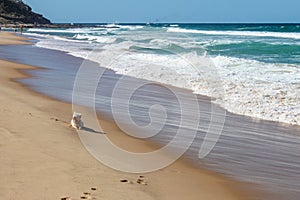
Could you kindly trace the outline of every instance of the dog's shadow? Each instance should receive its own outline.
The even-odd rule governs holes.
[[[106,134],[103,132],[95,131],[94,129],[86,127],[82,127],[81,130],[87,131],[87,132],[101,134]]]

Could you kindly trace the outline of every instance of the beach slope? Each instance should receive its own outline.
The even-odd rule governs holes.
[[[234,190],[234,182],[230,181],[212,173],[197,169],[192,166],[180,161],[162,170],[147,174],[129,174],[116,171],[103,165],[89,154],[81,143],[76,131],[69,126],[69,122],[72,115],[72,109],[70,104],[55,100],[34,92],[14,80],[28,77],[22,71],[26,69],[38,69],[34,67],[1,60],[0,65],[1,72],[0,77],[0,153],[0,199],[52,199],[61,199],[66,196],[72,199],[79,199],[84,196],[95,199],[144,199],[194,199],[201,200],[218,199],[227,200],[242,199],[240,193]],[[28,44],[24,39],[9,33],[0,33],[0,44]],[[118,135],[123,134],[112,122],[106,122],[106,133]],[[136,183],[140,176],[144,176],[143,178],[147,184]],[[147,148],[151,148],[150,144]],[[128,180],[123,182],[120,180]]]

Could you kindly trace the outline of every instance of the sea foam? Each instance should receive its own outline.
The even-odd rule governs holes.
[[[169,32],[186,33],[200,34],[213,35],[223,35],[240,36],[244,36],[263,37],[272,37],[283,38],[300,39],[300,33],[296,33],[276,32],[272,32],[252,31],[223,31],[203,30],[194,30],[181,28],[173,27],[169,27],[167,31]]]
[[[109,68],[121,74],[163,83],[191,90],[196,93],[211,96],[216,98],[215,102],[232,112],[257,118],[300,125],[300,66],[296,64],[276,63],[270,63],[249,59],[238,58],[233,56],[217,55],[207,56],[213,65],[212,69],[218,77],[215,81],[222,86],[223,93],[220,97],[214,93],[203,73],[205,66],[197,66],[199,71],[195,72],[195,68],[187,62],[189,53],[197,50],[198,56],[196,63],[200,63],[204,53],[203,47],[224,44],[239,44],[244,40],[237,36],[291,38],[296,40],[300,38],[300,33],[263,32],[253,31],[220,31],[192,30],[175,27],[170,27],[162,29],[152,29],[141,27],[133,28],[122,26],[115,28],[94,28],[78,30],[71,29],[65,31],[74,33],[72,37],[54,36],[47,34],[47,30],[31,29],[30,34],[37,34],[45,37],[35,44],[40,47],[61,50],[75,56],[99,62],[101,66]],[[213,37],[209,40],[199,40],[198,36],[194,39],[186,35],[182,37],[181,33],[191,33],[213,35],[229,35],[234,38]],[[115,35],[105,36],[106,32],[113,32]],[[272,40],[267,42],[279,43],[282,41]]]

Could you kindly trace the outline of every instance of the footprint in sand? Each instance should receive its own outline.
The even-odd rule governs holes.
[[[138,176],[140,177],[136,180],[136,183],[143,185],[148,185],[147,181],[144,179],[145,177],[141,175],[142,176]],[[129,183],[133,184],[133,182],[126,179],[121,179],[120,182],[125,183]]]
[[[147,182],[146,181],[142,179],[138,179],[137,182],[139,184],[143,185],[147,185]]]
[[[88,195],[88,193],[84,193],[83,196],[82,194],[80,198],[83,199],[92,199],[90,192]]]
[[[71,124],[63,120],[59,120],[61,119],[55,117],[51,117],[50,119],[56,122],[62,122],[60,123],[68,125],[68,127],[72,127]]]
[[[93,195],[89,192],[83,192],[80,197],[80,199],[95,199],[97,198],[91,196]],[[71,198],[69,197],[61,197],[60,200],[71,200]],[[96,187],[92,187],[90,188],[92,191],[96,191],[98,189]]]
[[[140,175],[136,182],[139,184],[144,185],[148,185],[147,181],[144,179],[145,177],[141,175],[141,177]]]
[[[58,121],[62,121],[58,119],[59,118],[51,117],[50,119],[56,121],[57,122]]]
[[[63,197],[59,199],[63,200],[71,200],[71,198],[69,197]]]

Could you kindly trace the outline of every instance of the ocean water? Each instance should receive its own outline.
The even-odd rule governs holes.
[[[103,71],[95,96],[91,95],[94,91],[84,90],[78,95],[83,99],[95,98],[97,109],[106,116],[115,118],[122,127],[130,128],[129,134],[139,132],[140,136],[150,136],[141,128],[146,127],[151,134],[157,134],[151,139],[162,145],[169,144],[175,136],[179,138],[179,142],[175,144],[175,148],[183,148],[190,140],[190,135],[197,132],[192,144],[184,156],[195,163],[236,179],[254,184],[258,189],[271,194],[269,198],[262,198],[254,192],[249,199],[300,199],[300,136],[299,138],[300,126],[283,124],[266,120],[254,120],[250,117],[237,115],[212,106],[209,98],[201,96],[196,103],[189,93],[181,88],[189,89],[196,93],[204,94],[213,97],[213,101],[230,111],[258,118],[262,118],[294,124],[299,124],[299,70],[297,38],[297,25],[164,25],[159,25],[105,25],[74,29],[30,29],[25,33],[37,39],[35,45],[13,46],[0,46],[0,57],[6,59],[27,64],[42,66],[49,70],[36,70],[28,72],[35,77],[19,81],[42,93],[71,102],[75,77],[80,65],[89,72],[84,84],[89,85],[95,71]],[[222,133],[212,151],[204,158],[199,159],[199,151],[206,136],[214,136],[218,131],[218,127],[222,127]],[[129,100],[129,116],[119,108],[126,108]],[[168,88],[164,84],[174,85],[180,88]],[[198,114],[195,109],[195,103],[200,107]],[[183,134],[178,136],[177,132],[181,127]],[[127,94],[133,94],[128,100]],[[113,105],[117,106],[114,114]],[[86,59],[82,65],[82,58]],[[90,120],[85,120],[87,125]]]
[[[215,24],[124,24],[99,25],[95,24],[91,27],[79,28],[31,28],[26,30],[25,34],[39,39],[36,46],[46,48],[64,51],[74,56],[99,62],[101,66],[109,68],[121,74],[158,82],[192,90],[196,93],[214,97],[215,102],[231,112],[256,118],[300,125],[300,25],[294,24],[271,25],[257,24],[233,24],[229,25]],[[200,64],[203,57],[209,58],[212,64],[210,69],[215,75],[215,81],[219,84],[210,84],[203,70],[207,67]],[[188,60],[193,53],[193,61]],[[111,64],[117,57],[118,61]],[[215,90],[223,92],[216,94]]]

